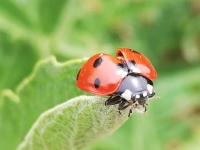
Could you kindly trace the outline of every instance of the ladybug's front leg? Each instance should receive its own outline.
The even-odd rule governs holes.
[[[109,105],[113,105],[118,104],[121,102],[122,98],[119,96],[113,96],[113,95],[109,97],[105,102],[105,106]]]
[[[132,102],[131,104],[128,100],[127,102],[124,98],[124,100],[122,100],[118,107],[119,113],[121,114],[120,110],[123,110],[132,105]],[[130,115],[132,112],[132,107],[129,111],[128,117],[130,117]],[[129,104],[126,104],[127,103]]]

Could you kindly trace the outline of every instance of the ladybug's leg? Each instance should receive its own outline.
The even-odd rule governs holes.
[[[121,114],[120,110],[123,110],[132,105],[132,104],[125,100],[121,100],[123,101],[120,103],[118,107],[119,111],[120,115]],[[132,107],[129,112],[128,117],[130,117],[130,115],[132,112]],[[126,104],[127,103],[129,104]]]
[[[120,109],[118,112],[119,112],[120,116],[122,116]]]
[[[128,106],[130,106],[129,102],[128,104],[126,104],[127,102],[126,100],[122,100],[118,107],[119,110],[123,110],[126,109]],[[125,104],[126,104],[126,105]]]
[[[119,114],[122,115],[120,110],[124,110],[122,109],[126,103],[126,101],[125,100],[121,100],[118,106]]]
[[[119,110],[123,110],[123,108],[126,103],[127,102],[123,100],[119,103],[118,108]]]
[[[128,117],[130,118],[130,114],[132,113],[132,107],[129,111]]]
[[[105,102],[106,107],[108,105],[112,105],[119,104],[121,101],[122,100],[120,96],[112,96],[114,95],[110,96]]]

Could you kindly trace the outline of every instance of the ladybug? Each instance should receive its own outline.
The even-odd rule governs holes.
[[[83,65],[79,71],[77,75],[76,81],[76,85],[81,89],[90,93],[95,94],[101,96],[109,96],[104,105],[113,105],[118,104],[119,111],[125,109],[130,106],[130,110],[128,116],[132,113],[132,109],[138,110],[138,111],[143,113],[146,112],[146,107],[144,106],[148,104],[148,98],[154,97],[155,93],[153,88],[153,84],[152,80],[156,79],[157,75],[156,71],[153,67],[148,59],[142,54],[138,52],[132,50],[128,48],[119,48],[116,54],[116,58],[108,54],[103,53],[97,54],[89,58]]]

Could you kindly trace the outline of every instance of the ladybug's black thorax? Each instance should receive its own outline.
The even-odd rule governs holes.
[[[132,73],[128,75],[127,75],[121,83],[117,91],[117,94],[128,101],[130,101],[130,100],[135,102],[136,101],[141,105],[143,105],[147,103],[147,99],[155,94],[153,90],[153,85],[152,81],[140,75],[139,75]]]
[[[121,83],[117,91],[118,94],[121,94],[125,92],[125,90],[129,90],[133,93],[138,93],[138,92],[146,90],[147,88],[148,81],[142,76],[131,73],[132,74],[127,75]]]

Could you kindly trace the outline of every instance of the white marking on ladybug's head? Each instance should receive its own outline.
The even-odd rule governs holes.
[[[147,96],[147,92],[145,92],[147,91],[143,92],[143,97],[146,97]]]
[[[136,99],[140,98],[140,95],[137,94],[135,97],[136,97]]]
[[[128,73],[128,72],[121,69],[118,69],[116,73],[119,75],[121,75],[122,78],[126,77]]]
[[[127,100],[131,100],[131,98],[132,92],[130,90],[126,89],[124,93],[121,94],[121,97]]]
[[[141,73],[141,72],[136,66],[132,64],[133,65],[129,65],[129,69],[133,72],[137,73]]]
[[[153,86],[149,84],[147,84],[147,89],[150,94],[154,93],[153,92]]]
[[[103,56],[103,54],[102,52],[99,56],[99,57]]]

